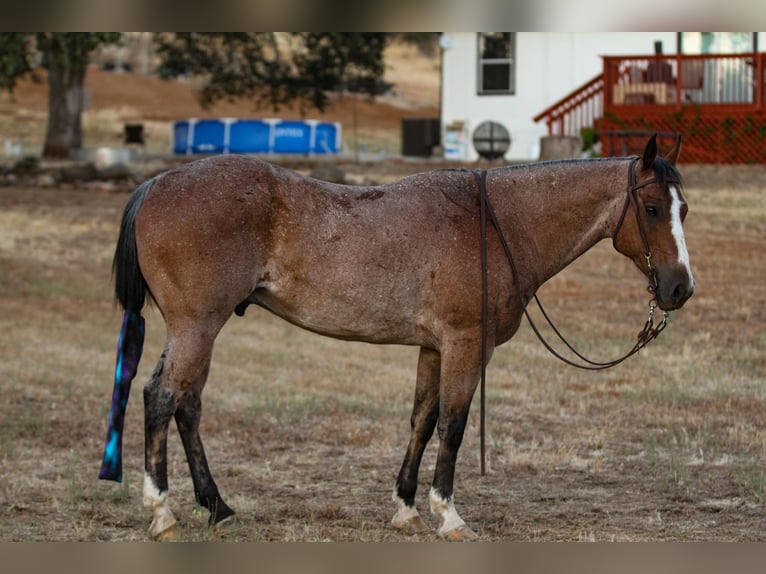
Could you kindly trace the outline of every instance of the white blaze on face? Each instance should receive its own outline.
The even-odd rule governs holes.
[[[695,284],[690,265],[690,261],[685,239],[682,223],[681,214],[682,201],[681,201],[678,188],[671,185],[669,189],[672,199],[670,211],[671,215],[671,231],[676,243],[679,261],[685,268],[687,272],[691,287]]]

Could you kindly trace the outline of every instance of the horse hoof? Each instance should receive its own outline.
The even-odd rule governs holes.
[[[219,521],[210,527],[210,531],[211,540],[219,540],[223,541],[236,536],[241,533],[242,525],[236,514],[232,514],[227,517]]]
[[[210,519],[209,526],[217,526],[224,523],[236,514],[232,509],[228,507],[224,501],[219,498],[212,506],[210,511]]]
[[[149,533],[152,540],[156,541],[165,542],[176,541],[178,538],[178,530],[177,523],[174,522],[163,529],[158,531],[155,524],[153,523]]]
[[[240,525],[235,513],[233,513],[228,516],[220,520],[213,525],[212,528],[213,531],[219,534],[224,534],[232,532],[238,529]]]
[[[236,514],[234,512],[217,521],[213,526],[215,528],[224,528],[232,525],[235,521]]]
[[[443,539],[448,541],[465,542],[476,540],[479,536],[464,524],[451,530],[444,532],[439,532],[439,536]]]
[[[398,530],[408,533],[418,533],[427,531],[428,529],[420,516],[418,515],[402,520],[396,520],[392,521],[392,526]]]

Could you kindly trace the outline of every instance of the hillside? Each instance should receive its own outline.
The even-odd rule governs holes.
[[[332,106],[323,113],[313,109],[301,110],[298,105],[286,106],[277,111],[270,109],[257,109],[250,100],[222,101],[207,109],[202,108],[196,99],[196,82],[180,80],[163,80],[158,77],[103,71],[93,66],[86,77],[87,110],[83,116],[85,147],[116,146],[122,143],[124,123],[143,123],[147,136],[147,151],[151,153],[165,153],[170,151],[170,123],[174,120],[197,117],[278,117],[287,119],[308,118],[341,122],[346,149],[355,149],[354,125],[356,117],[356,142],[363,151],[399,154],[401,147],[401,119],[407,117],[433,117],[438,115],[439,85],[439,70],[438,55],[432,57],[424,56],[413,45],[391,44],[386,51],[386,81],[394,84],[393,92],[370,101],[366,98],[349,95],[333,99]],[[25,154],[39,154],[45,134],[47,111],[47,84],[43,73],[38,81],[26,80],[19,85],[13,95],[0,93],[0,140],[22,140]]]

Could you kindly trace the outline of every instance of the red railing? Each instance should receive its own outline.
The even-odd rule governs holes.
[[[613,56],[604,57],[604,108],[606,112],[630,106],[673,106],[677,109],[690,104],[719,106],[734,109],[759,110],[764,107],[764,65],[766,61],[766,53],[749,53],[735,55]]]
[[[581,129],[594,126],[596,119],[603,115],[603,98],[604,90],[603,75],[600,74],[564,98],[555,103],[535,117],[533,121],[538,122],[545,118],[549,135],[564,135],[579,136]]]
[[[550,135],[580,135],[583,128],[593,128],[601,139],[601,155],[619,155],[626,149],[635,147],[645,133],[659,132],[669,137],[679,133],[684,135],[683,161],[693,163],[766,163],[766,53],[722,55],[605,56],[603,73],[534,117],[535,121],[545,120]]]

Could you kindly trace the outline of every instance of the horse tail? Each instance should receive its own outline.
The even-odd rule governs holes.
[[[135,228],[135,224],[138,213],[144,201],[157,179],[150,179],[139,186],[127,204],[123,214],[118,240],[113,261],[113,274],[115,278],[115,297],[124,310],[123,321],[118,341],[113,393],[107,428],[106,440],[99,478],[122,482],[122,441],[125,415],[132,381],[136,375],[142,352],[145,329],[144,319],[140,313],[146,301],[147,295],[151,295],[138,263]]]
[[[156,178],[152,178],[141,184],[134,192],[127,204],[123,213],[119,235],[113,261],[112,271],[115,282],[115,297],[124,310],[139,313],[145,304],[147,296],[152,297],[138,263],[138,256],[136,242],[135,224],[139,212],[146,198],[156,182]]]

